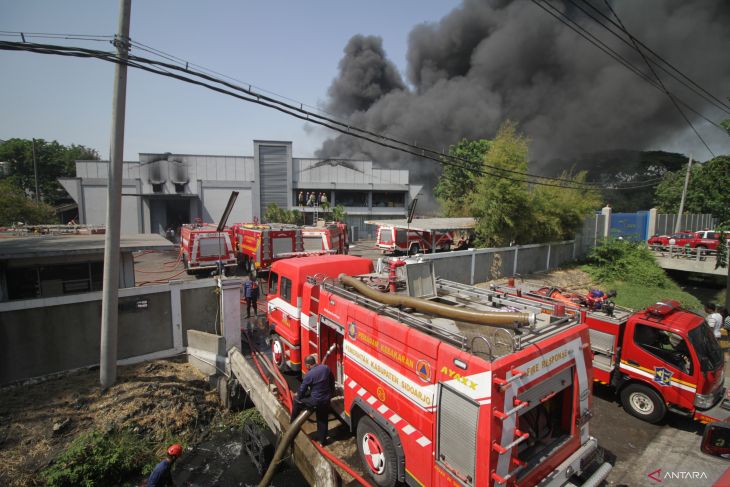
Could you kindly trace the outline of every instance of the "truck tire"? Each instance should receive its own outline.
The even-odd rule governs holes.
[[[357,424],[357,445],[361,462],[365,470],[379,487],[391,487],[396,484],[398,475],[398,467],[396,451],[389,435],[379,427],[375,423],[369,416],[363,416]]]
[[[409,248],[408,255],[414,255],[420,253],[420,247],[418,244],[414,244]]]
[[[282,341],[276,334],[271,335],[270,342],[272,356],[272,360],[276,367],[282,372],[286,372],[288,368],[286,361],[286,356],[284,346]]]
[[[623,407],[630,414],[642,420],[652,423],[657,423],[663,419],[667,410],[666,406],[660,395],[653,389],[642,384],[632,383],[627,386],[621,391],[620,396]]]

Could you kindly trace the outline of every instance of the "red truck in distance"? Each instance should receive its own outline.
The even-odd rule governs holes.
[[[237,265],[237,261],[233,245],[232,231],[228,228],[218,233],[216,224],[198,222],[196,223],[182,225],[180,232],[180,248],[181,258],[188,274],[192,274],[199,271],[213,271],[220,267],[227,272],[233,271]]]
[[[281,259],[312,254],[325,254],[329,253],[346,254],[349,250],[346,225],[342,223],[332,223],[319,227],[305,227],[283,224],[237,223],[232,226],[234,237],[236,253],[244,272],[265,271],[276,261]]]
[[[584,485],[574,476],[586,471],[585,485],[598,485],[609,473],[611,466],[603,461],[595,439],[588,434],[591,415],[593,367],[587,326],[570,316],[559,317],[541,311],[541,304],[435,278],[424,272],[409,280],[413,267],[393,258],[386,274],[373,273],[372,261],[355,256],[327,255],[274,261],[269,273],[266,293],[273,359],[282,368],[302,369],[302,358],[314,353],[331,369],[337,384],[333,408],[354,434],[363,469],[376,486],[391,487],[399,482],[422,486],[493,486]]]
[[[712,230],[702,230],[704,231],[690,232],[686,231],[677,233],[670,235],[656,235],[651,237],[647,242],[650,248],[657,250],[664,250],[670,247],[710,250],[716,250],[720,242],[720,231]],[[727,238],[729,232],[723,232]]]
[[[589,329],[593,354],[594,380],[613,388],[619,396],[625,411],[652,424],[661,421],[669,411],[704,422],[727,421],[730,416],[730,405],[724,385],[724,357],[721,348],[703,317],[684,309],[675,301],[661,302],[637,312],[617,306],[604,299],[590,301],[592,297],[556,288],[509,284],[502,286],[493,286],[494,290],[551,305],[560,304],[566,313],[582,316]]]

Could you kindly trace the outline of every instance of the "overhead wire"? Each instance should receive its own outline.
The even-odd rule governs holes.
[[[652,62],[663,71],[692,91],[721,110],[730,113],[730,105],[714,95],[691,78],[670,62],[637,38],[635,36],[633,40],[646,51],[650,53],[657,61]],[[568,0],[574,5],[597,23],[613,34],[616,37],[626,44],[629,45],[627,40],[604,24],[584,9],[574,0]],[[616,22],[595,6],[588,0],[581,0],[601,17],[615,27],[621,28]],[[689,83],[702,93],[699,93],[685,83]],[[686,81],[682,82],[677,75]]]
[[[475,171],[474,168],[462,166],[452,161],[460,159],[451,156],[422,148],[395,139],[387,138],[371,132],[361,131],[371,136],[359,134],[357,128],[335,120],[330,120],[299,108],[257,93],[249,93],[246,89],[212,77],[203,73],[199,73],[163,62],[130,55],[127,62],[123,63],[114,52],[102,51],[64,46],[21,43],[8,43],[0,40],[0,48],[8,50],[25,50],[47,54],[58,54],[79,57],[92,57],[123,64],[195,84],[254,103],[270,107],[309,122],[386,147],[440,163],[459,167],[466,170]],[[477,170],[480,174],[503,178],[518,182],[527,182],[538,185],[580,189],[599,189],[586,184],[577,184],[571,180],[542,176],[491,166],[486,166],[491,169],[538,179],[555,180],[565,184],[551,184],[538,181],[529,181],[499,174],[481,169]],[[181,71],[228,87],[235,90],[249,94],[251,96],[241,96],[227,90],[183,76],[171,73],[162,67]],[[438,158],[426,154],[436,152]],[[152,68],[144,64],[151,64],[158,67]],[[400,145],[413,148],[413,150],[398,146]],[[394,143],[387,143],[382,140],[390,140]]]
[[[546,0],[531,0],[531,2],[568,27],[589,42],[624,66],[645,81],[658,90],[663,91],[661,87],[648,75],[639,69],[624,57],[574,20],[567,16],[559,9]],[[720,130],[724,133],[728,132],[718,123],[712,120],[698,111],[681,98],[675,96],[677,102],[696,115]]]
[[[696,128],[678,104],[673,95],[666,87],[654,68],[636,42],[634,37],[627,29],[620,18],[607,0],[604,1],[607,7],[617,20],[622,30],[630,39],[634,47],[644,61],[648,68],[654,76],[656,80],[677,110],[685,121],[690,127],[712,156],[716,157],[715,153],[712,151],[707,143],[697,130]]]
[[[566,183],[573,186],[582,186],[586,189],[598,189],[590,183],[579,183],[571,179],[556,177],[536,175],[530,173],[493,166],[484,164],[483,161],[477,161],[445,154],[441,152],[405,142],[376,133],[359,128],[340,121],[322,117],[329,122],[336,123],[346,127],[350,130],[356,130],[374,136],[383,138],[412,148],[418,150],[425,150],[442,158],[446,157],[450,159],[469,164],[469,166],[463,166],[455,164],[449,164],[467,171],[473,172],[479,170],[474,165],[483,165],[491,169],[533,178],[551,180]],[[171,54],[152,48],[149,52],[159,52],[168,59],[173,59],[180,63],[186,63],[185,72],[199,76],[200,74],[190,70],[188,66],[197,66]],[[234,89],[241,90],[253,96],[261,96],[252,90],[252,85],[248,84],[248,89],[227,83],[222,83]],[[661,178],[623,183],[627,185],[649,183],[661,180]],[[305,105],[300,103],[300,107],[292,106],[287,106],[287,108],[302,111],[301,106]],[[221,83],[221,81],[214,78],[205,76],[210,80]],[[282,103],[278,100],[266,98],[268,100],[277,103]],[[225,75],[220,75],[238,82],[242,82]],[[140,44],[139,42],[132,40],[132,45]],[[202,68],[212,73],[221,74],[214,71]],[[303,111],[309,115],[315,116],[317,115]],[[425,156],[416,153],[420,158]],[[170,66],[174,69],[180,69],[173,66]],[[639,187],[648,187],[644,185]],[[433,160],[436,159],[426,157]],[[444,162],[440,160],[436,162]]]
[[[501,167],[485,164],[481,161],[475,161],[447,154],[443,152],[430,148],[413,144],[391,137],[354,126],[350,124],[303,109],[304,103],[297,106],[290,105],[276,99],[257,93],[249,83],[248,88],[232,84],[198,72],[188,69],[193,65],[186,62],[185,72],[197,76],[222,84],[236,90],[242,91],[252,96],[260,97],[270,102],[280,104],[284,106],[288,109],[295,110],[305,114],[310,117],[320,118],[330,123],[336,124],[347,128],[349,135],[354,130],[368,135],[390,141],[413,149],[417,151],[427,152],[436,156],[454,161],[483,165],[490,169],[512,174],[524,176],[531,178],[557,181],[564,182],[568,184],[575,184],[574,181],[548,176],[543,176]],[[182,68],[172,65],[166,65],[172,69],[180,69]],[[158,61],[150,60],[146,61],[158,64],[165,64]],[[413,155],[420,157],[425,157],[424,155],[417,153]],[[467,170],[473,170],[469,167],[462,167]],[[457,166],[458,164],[451,163],[451,165]]]
[[[410,154],[417,157],[432,160],[442,164],[455,166],[468,171],[521,183],[570,189],[596,190],[600,189],[621,190],[631,190],[655,186],[641,182],[631,186],[601,188],[592,184],[585,184],[566,179],[544,177],[546,179],[556,180],[563,184],[556,184],[511,177],[481,169],[459,165],[448,159],[445,154],[437,153],[438,157],[427,155],[432,152],[420,148],[421,153],[411,149],[413,146],[404,142],[363,131],[366,135],[354,132],[355,128],[337,121],[330,122],[325,118],[262,95],[257,93],[249,94],[245,89],[207,75],[157,61],[131,55],[126,62],[120,59],[114,52],[93,50],[79,47],[22,43],[0,41],[0,50],[22,50],[40,53],[77,57],[96,58],[119,64],[123,64],[157,74],[170,77],[196,85],[249,102],[269,107],[299,119],[325,127],[335,131],[365,140],[384,147]],[[160,69],[160,64],[228,87],[237,91],[238,93],[192,78]],[[544,178],[526,173],[507,170],[505,172],[515,172],[526,177]],[[473,164],[477,162],[466,159],[465,161]],[[392,139],[393,143],[385,142]]]

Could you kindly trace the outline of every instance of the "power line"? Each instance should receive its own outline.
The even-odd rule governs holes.
[[[658,67],[677,81],[721,110],[730,113],[730,106],[725,102],[711,93],[692,79],[678,68],[668,61],[637,38],[633,36],[633,40],[662,63],[652,62]],[[575,6],[612,34],[623,42],[628,45],[628,41],[593,16],[573,0],[568,0]],[[590,2],[587,0],[580,0],[587,5],[601,17],[607,21],[615,27],[619,28],[618,24]],[[693,86],[702,93],[699,93],[694,89],[678,78],[677,75]]]
[[[625,34],[630,38],[633,45],[644,61],[649,69],[672,103],[682,117],[694,132],[698,138],[704,145],[713,157],[715,157],[714,153],[681,108],[656,72],[654,68],[636,42],[635,38],[631,35],[607,0],[604,1],[607,7],[614,16]]]
[[[472,167],[466,167],[445,159],[444,155],[438,154],[439,157],[427,155],[425,150],[418,152],[412,149],[412,145],[396,140],[391,143],[385,141],[389,139],[376,134],[376,138],[370,135],[353,132],[354,128],[349,126],[340,126],[341,122],[326,120],[322,117],[259,94],[249,94],[242,88],[201,73],[192,72],[176,66],[132,55],[126,63],[118,58],[115,53],[75,47],[22,43],[0,41],[0,50],[21,50],[39,53],[88,58],[96,58],[115,63],[123,63],[129,66],[164,76],[170,77],[196,85],[249,102],[268,107],[302,120],[385,147],[444,164],[455,166],[468,171],[521,183],[569,189],[598,190],[597,186],[580,183],[565,179],[558,179],[564,184],[556,184],[511,177]],[[170,72],[159,67],[152,67],[160,64],[226,86],[234,91],[191,78]],[[653,186],[654,184],[621,187],[603,188],[613,190],[630,190]],[[466,160],[474,165],[475,161]],[[525,173],[520,174],[536,177]]]
[[[329,118],[323,117],[327,121],[339,124],[345,127],[365,133],[411,147],[416,150],[425,150],[442,158],[447,158],[468,164],[471,166],[462,166],[455,164],[450,164],[466,171],[474,172],[479,170],[474,165],[484,165],[483,161],[477,161],[445,154],[431,149],[408,143],[376,133],[355,127],[343,122]],[[525,172],[512,170],[489,165],[485,166],[491,169],[534,178],[564,182],[571,185],[580,185],[588,189],[598,189],[590,183],[579,183],[570,179],[546,176],[540,176]],[[197,75],[200,75],[189,69],[190,66],[198,66],[171,54],[160,51],[154,48],[150,48],[151,51],[158,52],[162,54],[164,58],[176,60],[179,64],[185,63],[185,72]],[[252,95],[259,96],[252,88],[252,85],[230,77],[225,75],[220,75],[229,79],[249,85],[248,89],[238,86],[226,83],[226,85],[238,90],[242,90]],[[624,183],[629,190],[629,185],[641,185],[633,187],[649,187],[645,183],[653,183],[662,179],[660,178]],[[295,100],[292,100],[301,105],[298,107],[294,106],[288,107],[301,111],[301,107],[305,105]],[[215,71],[205,68],[201,68],[213,73],[220,74]],[[139,42],[132,40],[132,45],[139,45]],[[220,83],[221,81],[211,77],[210,79]],[[279,100],[270,100],[279,103]],[[293,99],[284,97],[286,99],[291,100]],[[425,157],[420,154],[419,157]],[[317,115],[309,113],[311,115]]]
[[[624,57],[606,44],[589,31],[547,1],[543,0],[544,4],[537,0],[531,0],[534,4],[565,25],[589,42],[621,64],[645,81],[658,90],[663,91],[661,87],[652,79],[646,74],[641,71]],[[710,119],[695,109],[681,98],[675,96],[677,102],[696,115],[703,119],[723,132],[727,133],[725,129],[718,123]]]
[[[219,83],[254,96],[261,97],[273,103],[281,104],[289,108],[326,121],[347,128],[349,134],[352,130],[402,145],[421,152],[418,156],[423,157],[426,152],[439,157],[470,164],[480,164],[490,169],[531,178],[565,182],[569,184],[576,184],[574,181],[556,177],[535,175],[527,172],[513,170],[485,164],[481,161],[472,161],[468,159],[446,154],[431,148],[402,141],[398,139],[357,127],[347,123],[303,109],[305,105],[299,102],[299,107],[283,103],[279,100],[257,93],[249,83],[248,88],[232,84],[201,73],[196,72],[189,69],[192,64],[168,54],[164,53],[167,59],[174,58],[180,63],[185,63],[185,72]],[[162,64],[174,69],[181,69],[176,66],[168,65],[152,60],[147,61],[158,65]],[[464,167],[467,171],[473,169]]]

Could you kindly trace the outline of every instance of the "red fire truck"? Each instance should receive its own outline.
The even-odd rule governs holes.
[[[263,270],[269,268],[272,263],[278,259],[288,257],[297,252],[301,252],[302,246],[302,236],[300,228],[293,225],[271,224],[254,224],[236,224],[232,226],[235,238],[237,253],[244,271],[249,272],[253,270]]]
[[[352,256],[331,255],[280,260],[273,264],[268,279],[268,318],[273,328],[272,353],[279,366],[300,367],[302,355],[315,354],[330,368],[336,380],[335,410],[356,435],[357,448],[365,470],[378,486],[393,486],[397,482],[425,486],[511,486],[562,485],[584,472],[590,485],[597,485],[612,468],[603,462],[596,440],[589,435],[593,376],[588,328],[572,317],[560,317],[539,311],[541,307],[486,290],[433,278],[433,274],[401,269],[402,261],[392,260],[388,274],[375,274],[370,260]],[[406,273],[406,294],[401,276]]]
[[[272,263],[280,259],[306,255],[330,253],[348,253],[347,229],[346,225],[341,223],[328,224],[322,227],[301,227],[293,225],[277,224],[243,224],[239,223],[232,226],[235,238],[237,255],[245,272],[268,269]]]
[[[237,262],[232,242],[232,231],[228,229],[218,232],[215,224],[197,222],[192,224],[185,224],[181,226],[180,235],[180,250],[185,268],[188,274],[201,270],[214,270],[220,266],[225,270],[235,269]]]
[[[365,223],[378,226],[376,237],[376,247],[386,252],[405,253],[412,255],[417,253],[450,250],[453,245],[461,246],[472,239],[475,222],[474,218],[419,218],[411,221],[403,220],[366,221]]]
[[[303,251],[308,252],[324,251],[325,252],[332,252],[338,254],[347,254],[349,251],[349,246],[347,230],[347,224],[336,222],[330,223],[320,227],[302,227],[302,233]]]
[[[725,398],[724,375],[724,358],[721,348],[703,317],[683,309],[677,301],[661,302],[637,312],[613,305],[603,297],[589,294],[585,296],[556,288],[508,285],[493,289],[551,305],[563,305],[567,313],[581,315],[589,327],[593,354],[594,380],[613,387],[619,395],[622,405],[627,412],[645,421],[656,423],[669,411],[693,418],[702,422],[727,421],[730,416],[730,402]]]

